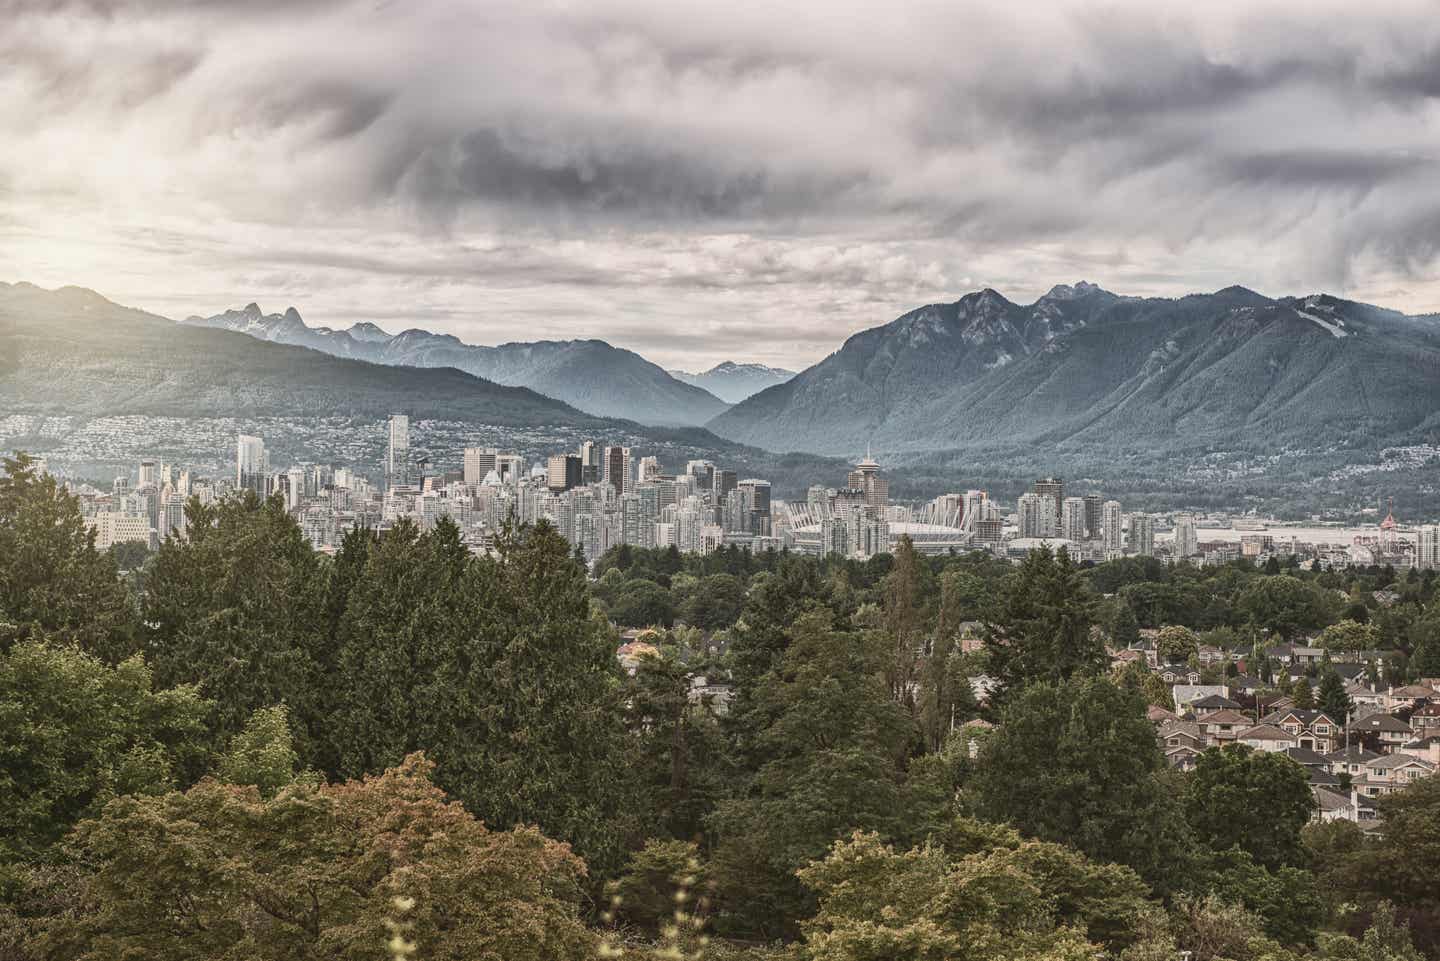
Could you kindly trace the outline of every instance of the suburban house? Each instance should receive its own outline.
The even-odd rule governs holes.
[[[1433,701],[1416,708],[1410,715],[1409,723],[1413,733],[1418,737],[1422,737],[1429,733],[1440,733],[1440,702]]]
[[[1322,711],[1306,709],[1290,708],[1283,711],[1277,711],[1264,718],[1264,723],[1278,726],[1296,739],[1297,746],[1322,753],[1327,753],[1339,747],[1343,732],[1342,727]]]
[[[1246,675],[1239,675],[1228,679],[1227,686],[1233,692],[1253,697],[1267,686],[1259,679]]]
[[[1402,752],[1426,761],[1440,768],[1440,731],[1408,742],[1402,746]]]
[[[1302,668],[1320,664],[1324,656],[1324,648],[1314,647],[1291,644],[1284,644],[1268,648],[1266,652],[1267,656],[1288,667],[1298,667]]]
[[[1235,710],[1224,709],[1201,715],[1196,723],[1207,746],[1235,743],[1239,732],[1253,726],[1253,720]]]
[[[1196,683],[1179,683],[1172,686],[1172,697],[1174,701],[1176,711],[1183,714],[1189,711],[1194,702],[1203,698],[1214,695],[1224,697],[1229,693],[1223,685],[1203,685]]]
[[[1167,665],[1159,669],[1157,673],[1161,680],[1168,684],[1175,685],[1199,685],[1202,677],[1201,672],[1183,665]]]
[[[1294,737],[1283,729],[1271,724],[1260,724],[1241,730],[1237,735],[1237,742],[1251,747],[1257,750],[1275,753],[1283,752],[1290,748],[1298,746]]]
[[[1203,717],[1208,714],[1223,710],[1237,711],[1243,708],[1241,704],[1227,697],[1219,695],[1210,695],[1192,702],[1190,706],[1191,710],[1198,717]]]
[[[1354,779],[1363,776],[1366,764],[1384,756],[1376,752],[1368,750],[1358,745],[1352,745],[1345,749],[1329,753],[1325,757],[1330,764],[1332,772],[1336,774],[1348,774]]]
[[[1187,745],[1183,745],[1165,750],[1166,761],[1171,767],[1181,771],[1190,771],[1195,768],[1201,751]]]
[[[1336,791],[1324,786],[1312,785],[1311,790],[1316,802],[1316,809],[1312,819],[1319,822],[1346,820],[1357,821],[1355,804],[1349,794]]]
[[[1437,693],[1432,689],[1423,685],[1407,685],[1400,687],[1392,687],[1385,693],[1383,704],[1387,713],[1416,707],[1423,702],[1437,698]]]
[[[1171,711],[1157,705],[1150,705],[1147,709],[1146,717],[1153,724],[1158,726],[1166,721],[1178,719],[1178,715]]]
[[[1388,714],[1377,713],[1366,716],[1352,722],[1348,727],[1352,736],[1374,735],[1384,749],[1387,753],[1396,751],[1408,741],[1413,739],[1413,733],[1408,723]]]
[[[1428,762],[1405,754],[1391,754],[1374,759],[1366,764],[1364,776],[1352,782],[1352,786],[1362,795],[1369,798],[1380,797],[1407,786],[1416,780],[1434,773],[1436,766]]]

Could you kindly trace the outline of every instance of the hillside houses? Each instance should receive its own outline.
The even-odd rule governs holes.
[[[1156,663],[1148,640],[1114,657],[1116,670],[1135,670],[1131,665],[1150,664],[1153,675],[1169,686],[1173,707],[1151,707],[1147,713],[1168,763],[1177,770],[1193,770],[1204,750],[1243,747],[1285,756],[1304,768],[1316,802],[1316,820],[1374,821],[1376,800],[1417,780],[1440,772],[1440,694],[1430,682],[1399,686],[1366,684],[1376,671],[1361,660],[1331,661],[1322,648],[1301,644],[1273,645],[1266,649],[1269,667],[1260,672],[1282,683],[1308,678],[1313,698],[1318,690],[1320,670],[1335,670],[1352,705],[1348,714],[1336,717],[1318,706],[1302,708],[1259,677],[1246,673],[1245,653],[1211,647],[1185,664]]]

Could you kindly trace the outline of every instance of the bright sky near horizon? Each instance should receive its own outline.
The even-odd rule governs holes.
[[[1011,3],[781,0],[700,4],[639,0],[200,0],[0,0],[0,280],[90,286],[116,301],[176,317],[258,303],[271,312],[295,305],[311,325],[422,326],[476,343],[598,336],[669,366],[701,369],[726,358],[801,368],[833,351],[848,334],[985,285],[1026,302],[1055,284],[1087,279],[1118,293],[1170,295],[1240,284],[1274,295],[1327,291],[1416,313],[1440,311],[1440,20],[1433,0],[1164,3],[1130,0]]]

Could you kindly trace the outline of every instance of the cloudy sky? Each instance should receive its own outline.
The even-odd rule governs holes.
[[[1435,0],[1158,3],[1153,0],[1037,3],[605,0],[0,0],[0,279],[91,286],[115,300],[177,317],[258,302],[269,311],[295,305],[312,325],[428,326],[479,343],[595,335],[692,370],[728,358],[801,366],[822,358],[849,334],[916,306],[989,285],[1022,302],[1058,283],[1087,279],[1122,293],[1175,294],[1241,283],[1274,295],[1326,290],[1415,312],[1440,311],[1440,23]]]

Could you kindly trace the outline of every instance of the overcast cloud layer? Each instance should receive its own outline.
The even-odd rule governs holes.
[[[1027,301],[1056,283],[1087,279],[1124,294],[1176,294],[1240,283],[1274,295],[1325,290],[1415,312],[1440,311],[1440,24],[1435,0],[1161,3],[745,2],[325,0],[0,0],[0,279],[92,286],[113,299],[176,317],[258,302],[271,311],[295,304],[311,324],[431,327],[476,343],[595,336],[692,370],[729,358],[803,366],[834,350],[847,334],[984,285]]]

